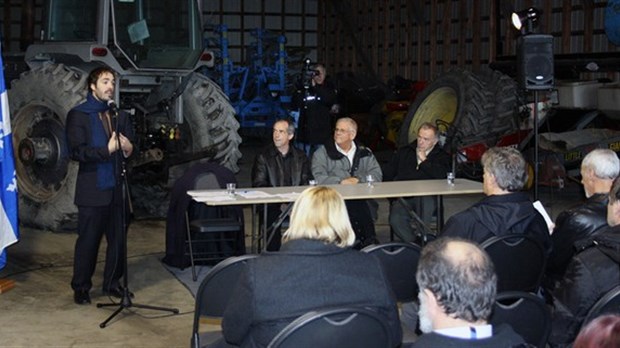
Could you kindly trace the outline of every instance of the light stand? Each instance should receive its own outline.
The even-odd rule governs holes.
[[[118,152],[115,156],[115,170],[120,162],[121,167],[120,174],[117,170],[114,174],[120,176],[119,184],[120,182],[121,200],[120,222],[115,221],[115,233],[120,234],[122,239],[120,251],[123,262],[123,286],[122,297],[119,303],[98,303],[97,308],[113,306],[119,306],[107,319],[100,324],[100,328],[105,328],[108,323],[124,309],[128,309],[133,307],[153,310],[166,311],[174,314],[178,314],[179,310],[175,308],[169,308],[152,306],[134,303],[132,302],[128,284],[127,240],[127,230],[128,224],[126,223],[127,191],[126,162],[123,155],[119,135],[117,132],[117,142]],[[112,132],[119,130],[119,122],[120,116],[113,106],[109,112],[114,119]]]

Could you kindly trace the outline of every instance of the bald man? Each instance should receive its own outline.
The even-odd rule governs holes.
[[[507,325],[492,326],[488,321],[495,303],[497,279],[492,262],[488,256],[477,244],[459,238],[440,238],[428,244],[423,250],[417,269],[416,277],[420,290],[419,294],[420,306],[419,312],[420,328],[424,334],[410,347],[510,347],[520,344],[524,344],[524,340]]]

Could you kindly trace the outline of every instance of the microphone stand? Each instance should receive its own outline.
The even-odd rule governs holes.
[[[128,224],[126,223],[127,191],[126,162],[122,150],[118,131],[116,136],[118,150],[115,156],[115,176],[121,176],[119,181],[122,201],[121,203],[120,222],[115,221],[114,227],[115,233],[120,234],[121,240],[120,246],[121,258],[124,262],[123,267],[123,282],[122,297],[119,304],[115,302],[102,304],[98,302],[97,308],[113,306],[120,306],[107,319],[100,324],[100,328],[105,328],[109,321],[118,315],[121,311],[132,307],[170,312],[174,314],[178,314],[179,310],[175,308],[169,308],[152,306],[141,304],[133,303],[131,299],[131,292],[129,291],[128,280],[127,243],[127,234]],[[112,105],[110,113],[114,121],[109,124],[114,128],[110,131],[114,132],[119,129],[119,121],[120,117],[116,108]],[[120,173],[116,170],[120,161],[121,167]],[[115,200],[117,193],[115,188]]]

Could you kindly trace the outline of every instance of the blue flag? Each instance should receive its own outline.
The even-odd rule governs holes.
[[[0,72],[0,177],[0,270],[6,265],[6,247],[10,246],[18,241],[18,219],[17,196],[17,185],[12,141],[12,137],[8,99],[4,78],[4,73],[3,68]],[[0,68],[3,64],[0,50]]]

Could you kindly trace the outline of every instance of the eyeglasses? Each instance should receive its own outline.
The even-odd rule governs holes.
[[[335,131],[335,133],[348,133],[352,131],[348,129],[336,128]]]

